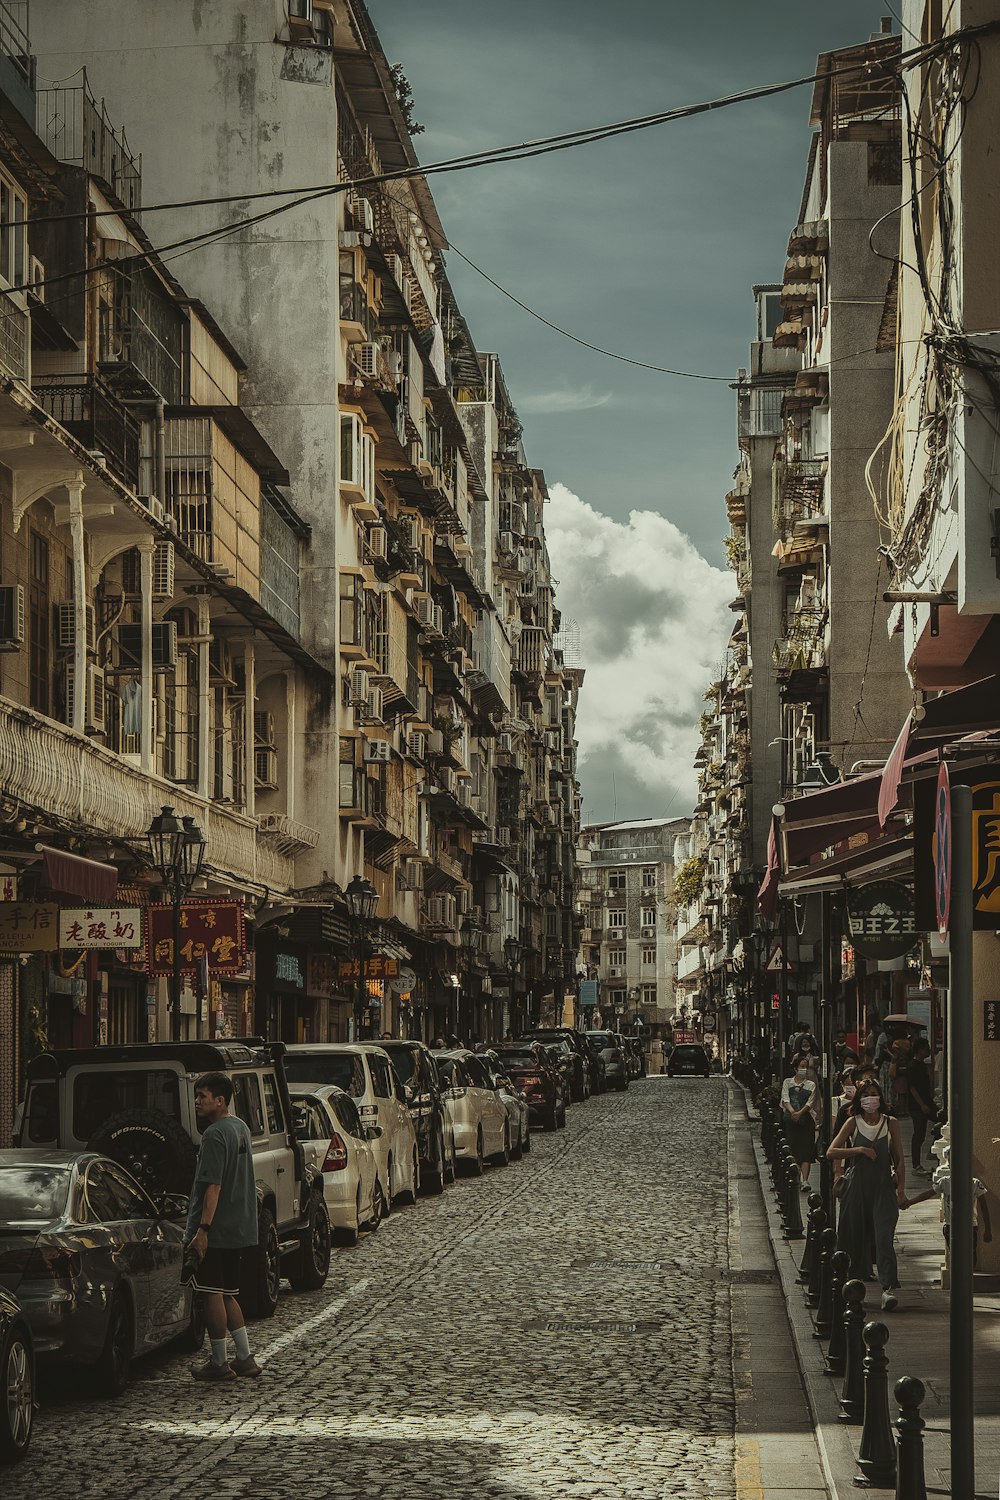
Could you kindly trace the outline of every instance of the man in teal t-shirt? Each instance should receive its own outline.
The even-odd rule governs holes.
[[[230,1380],[238,1376],[258,1376],[262,1372],[251,1353],[242,1310],[238,1301],[241,1251],[257,1244],[257,1201],[251,1137],[246,1124],[228,1111],[233,1093],[232,1080],[222,1072],[203,1075],[195,1082],[195,1110],[199,1119],[208,1122],[202,1138],[189,1204],[185,1241],[200,1259],[191,1284],[201,1296],[212,1350],[209,1361],[190,1367],[195,1379],[206,1381]],[[233,1339],[237,1358],[229,1362],[227,1350],[227,1328]]]

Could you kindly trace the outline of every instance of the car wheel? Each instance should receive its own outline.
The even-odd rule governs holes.
[[[400,1202],[411,1204],[416,1202],[419,1189],[420,1175],[418,1153],[414,1150],[411,1166],[410,1186],[400,1191],[397,1196]]]
[[[505,1166],[509,1165],[511,1158],[511,1151],[509,1133],[509,1124],[504,1126],[502,1145],[500,1151],[493,1156],[492,1163],[501,1166]]]
[[[113,1295],[109,1312],[104,1347],[96,1365],[95,1382],[102,1395],[114,1398],[121,1396],[129,1384],[133,1347],[132,1320],[127,1294],[119,1287]]]
[[[446,1170],[445,1147],[443,1134],[439,1133],[435,1139],[434,1157],[432,1165],[421,1175],[421,1190],[430,1195],[438,1195],[444,1191],[446,1179]]]
[[[376,1178],[373,1194],[373,1208],[374,1212],[370,1227],[375,1230],[388,1216],[384,1190],[380,1179]]]
[[[180,1122],[158,1109],[138,1108],[113,1114],[101,1124],[88,1141],[88,1149],[109,1156],[128,1171],[155,1200],[169,1192],[188,1194],[194,1176],[197,1154],[195,1145]]]
[[[477,1134],[477,1141],[476,1156],[468,1164],[468,1169],[469,1175],[476,1176],[482,1176],[484,1171],[485,1163],[483,1139],[481,1127]]]
[[[447,1174],[446,1178],[447,1182],[452,1183],[456,1182],[457,1172],[457,1158],[454,1145],[454,1138],[452,1138],[451,1148],[448,1154],[447,1161]]]
[[[530,1122],[525,1127],[524,1138],[522,1146],[522,1155],[531,1151],[531,1145]]]
[[[16,1462],[24,1458],[30,1445],[34,1416],[34,1388],[32,1352],[27,1333],[19,1326],[14,1326],[0,1354],[0,1461]]]
[[[557,1125],[560,1130],[566,1128],[567,1118],[566,1107],[564,1103],[559,1113],[557,1120]]]
[[[396,1204],[396,1194],[394,1164],[391,1156],[387,1159],[386,1175],[386,1182],[383,1192],[384,1209],[383,1216],[384,1220],[390,1217]]]
[[[518,1122],[518,1128],[516,1141],[512,1144],[510,1155],[512,1160],[520,1160],[523,1154],[523,1143],[520,1123],[520,1119]]]
[[[543,1119],[543,1127],[546,1132],[554,1132],[558,1127],[558,1110],[554,1102],[551,1109],[547,1111]]]
[[[300,1235],[300,1248],[294,1259],[288,1278],[293,1289],[310,1291],[319,1289],[325,1284],[330,1267],[332,1234],[329,1215],[324,1196],[312,1192],[307,1225]]]
[[[241,1288],[240,1303],[246,1317],[261,1319],[273,1317],[277,1307],[281,1274],[280,1251],[274,1219],[268,1209],[261,1208],[258,1215],[258,1245],[245,1253],[245,1279]]]

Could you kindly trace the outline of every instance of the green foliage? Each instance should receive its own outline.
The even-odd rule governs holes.
[[[738,572],[744,557],[744,549],[742,539],[737,535],[730,533],[724,540],[724,548],[729,566],[734,572]]]
[[[675,875],[674,888],[674,900],[678,905],[689,906],[696,902],[703,889],[707,865],[705,856],[692,856],[680,866]]]
[[[402,63],[390,64],[389,71],[396,98],[411,136],[417,135],[424,132],[425,127],[413,118],[414,100],[411,86],[405,74]]]

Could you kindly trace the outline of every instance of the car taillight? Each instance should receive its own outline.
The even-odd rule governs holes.
[[[540,1085],[544,1083],[544,1076],[540,1073],[525,1073],[519,1075],[518,1080],[522,1085]]]
[[[321,1169],[324,1173],[346,1169],[348,1159],[346,1144],[336,1131],[331,1138]]]

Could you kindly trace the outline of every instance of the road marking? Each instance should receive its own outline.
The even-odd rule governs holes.
[[[313,1329],[320,1326],[341,1311],[357,1295],[364,1291],[371,1278],[365,1277],[355,1283],[350,1290],[330,1303],[320,1311],[304,1322],[294,1326],[260,1351],[259,1359],[262,1363],[267,1364],[286,1347],[299,1341]]]

